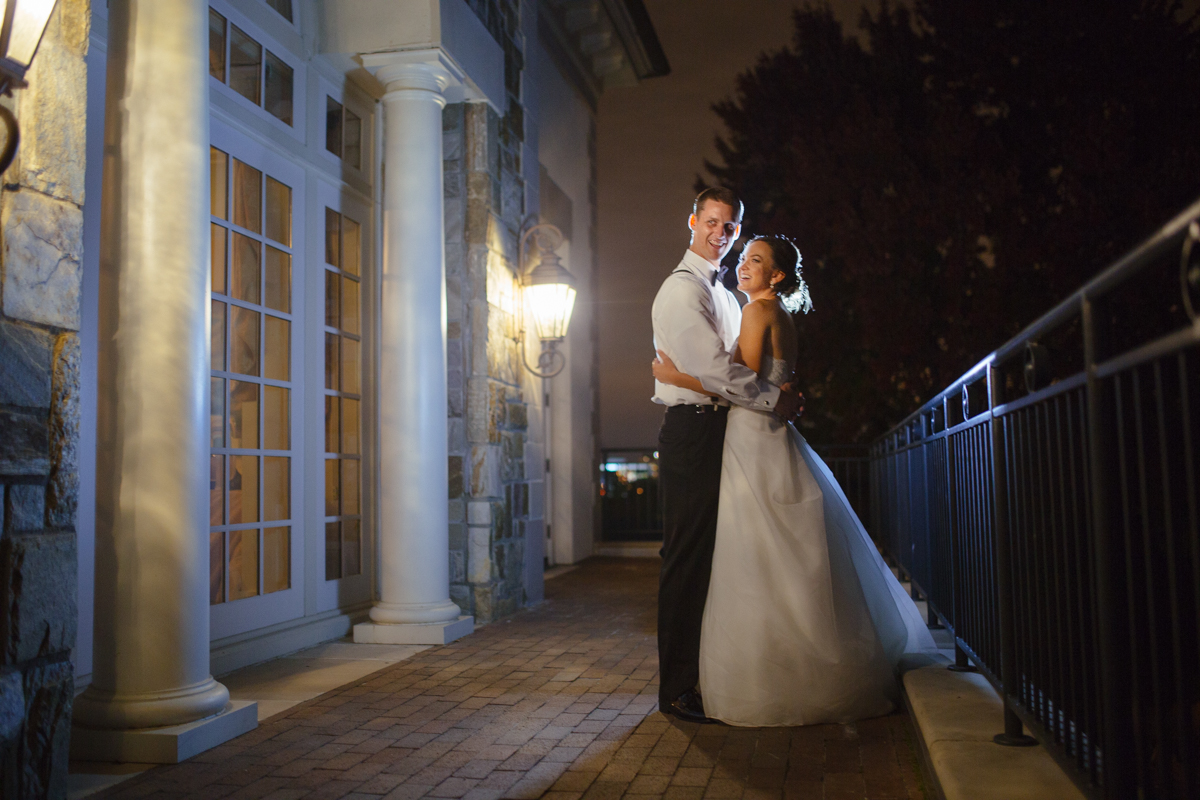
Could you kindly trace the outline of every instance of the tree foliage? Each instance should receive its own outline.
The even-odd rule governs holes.
[[[792,44],[739,77],[735,96],[714,106],[728,133],[717,141],[720,163],[704,165],[716,181],[735,189],[745,198],[747,231],[790,235],[798,242],[815,305],[815,312],[798,320],[801,342],[799,379],[809,399],[805,425],[815,442],[866,442],[877,436],[1153,231],[1200,195],[1200,18],[1167,1],[916,0],[912,10],[885,2],[877,15],[863,14],[860,37],[846,36],[826,5],[805,5],[795,12]]]

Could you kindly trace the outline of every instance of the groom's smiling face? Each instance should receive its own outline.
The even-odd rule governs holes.
[[[715,265],[727,254],[740,233],[740,221],[736,219],[734,207],[716,200],[707,200],[697,213],[690,216],[689,226],[692,231],[691,250]]]

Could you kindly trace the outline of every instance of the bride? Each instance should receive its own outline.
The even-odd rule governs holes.
[[[894,671],[903,653],[932,651],[936,647],[916,608],[880,556],[830,471],[795,428],[779,421],[773,414],[735,406],[729,413],[724,445],[715,549],[702,626],[699,669],[704,711],[710,717],[738,726],[793,726],[833,722],[844,723],[890,713],[899,695]],[[738,288],[747,298],[734,358],[778,386],[790,381],[799,347],[790,312],[811,310],[807,288],[800,276],[800,254],[788,239],[776,236],[758,236],[744,248],[737,269]],[[706,393],[697,378],[681,373],[661,350],[653,372],[658,381]]]

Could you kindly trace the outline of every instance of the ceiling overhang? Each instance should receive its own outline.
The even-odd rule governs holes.
[[[634,85],[641,80],[669,74],[670,68],[642,0],[538,0],[539,33],[547,50],[567,75],[580,89],[593,107],[602,91],[609,88]]]

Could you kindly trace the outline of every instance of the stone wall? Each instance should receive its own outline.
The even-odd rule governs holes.
[[[444,115],[449,353],[451,598],[482,624],[512,613],[524,604],[523,568],[525,527],[529,516],[529,485],[525,465],[528,408],[525,373],[517,340],[516,243],[521,221],[521,206],[502,202],[504,178],[499,142],[500,118],[485,104],[450,105]]]
[[[521,148],[524,137],[524,117],[521,99],[523,56],[517,0],[473,0],[470,4],[505,51],[506,108],[503,117],[485,103],[448,105],[443,117],[448,326],[448,361],[450,436],[451,598],[482,624],[512,613],[525,604],[524,553],[526,526],[530,517],[530,488],[525,455],[529,422],[528,383],[517,340],[517,242],[526,210],[525,186],[521,176]]]
[[[16,160],[4,175],[0,199],[0,457],[0,481],[3,493],[3,528],[0,537],[0,797],[65,797],[69,730],[74,681],[70,657],[76,630],[76,510],[79,487],[78,465],[81,256],[85,166],[86,54],[90,16],[88,0],[60,0],[27,79],[30,87],[16,90],[11,105],[21,125],[21,146]]]

